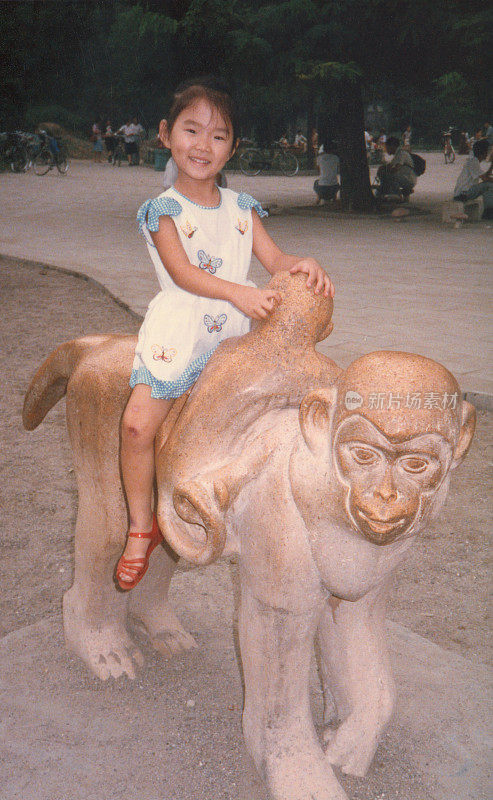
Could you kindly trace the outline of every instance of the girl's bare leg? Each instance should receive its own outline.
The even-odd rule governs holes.
[[[123,481],[128,504],[130,520],[129,530],[137,532],[152,532],[152,499],[154,476],[154,439],[159,428],[169,411],[174,401],[151,398],[151,386],[139,384],[134,387],[123,416],[122,425],[121,460]],[[144,557],[149,543],[148,538],[128,538],[124,553],[125,557],[131,559]],[[133,580],[128,575],[128,581]]]

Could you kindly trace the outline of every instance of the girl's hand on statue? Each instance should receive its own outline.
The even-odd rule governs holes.
[[[318,294],[322,293],[325,297],[334,297],[335,290],[330,278],[325,271],[315,259],[311,258],[302,258],[290,268],[290,273],[293,274],[300,272],[307,274],[308,278],[306,284],[308,288],[314,286],[314,294]]]
[[[254,319],[266,319],[281,301],[281,296],[279,292],[268,288],[262,289],[246,286],[241,286],[237,285],[232,301],[238,309],[248,316]]]

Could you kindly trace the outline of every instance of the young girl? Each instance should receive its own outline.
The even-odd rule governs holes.
[[[231,98],[219,83],[211,79],[183,83],[177,91],[167,120],[161,121],[159,135],[164,145],[170,149],[179,173],[174,185],[158,197],[143,204],[138,213],[138,220],[162,289],[150,304],[139,334],[130,384],[133,390],[123,416],[121,462],[130,520],[127,543],[116,569],[117,580],[123,591],[133,588],[146,572],[150,553],[162,539],[152,508],[154,472],[154,439],[174,400],[194,384],[210,356],[221,341],[248,332],[250,318],[265,319],[281,299],[279,293],[269,288],[259,289],[246,279],[252,251],[270,274],[280,270],[307,273],[307,286],[313,286],[315,292],[333,296],[333,288],[328,276],[314,259],[289,255],[280,250],[264,229],[260,219],[267,214],[252,196],[217,187],[215,178],[235,151],[237,140],[237,127]]]

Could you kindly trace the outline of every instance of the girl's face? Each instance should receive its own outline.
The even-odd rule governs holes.
[[[187,107],[178,115],[171,131],[167,129],[166,121],[162,121],[160,125],[160,137],[164,145],[169,148],[179,172],[192,179],[201,181],[214,179],[234,152],[234,145],[232,136],[231,125],[224,120],[216,108],[204,99],[198,99],[195,103]]]

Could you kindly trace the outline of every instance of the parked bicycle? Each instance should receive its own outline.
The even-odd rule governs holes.
[[[452,141],[452,134],[454,129],[451,125],[448,130],[442,132],[443,142],[443,148],[444,158],[445,164],[449,163],[453,163],[455,161],[456,153]]]
[[[241,171],[248,176],[255,176],[264,170],[278,170],[287,176],[292,176],[296,175],[299,169],[299,165],[298,160],[294,154],[289,152],[278,142],[274,142],[271,146],[262,149],[258,148],[250,148],[243,151],[239,157],[239,163]]]
[[[9,165],[11,170],[16,173],[25,172],[30,165],[30,154],[29,143],[32,136],[21,131],[8,132],[0,133],[0,156],[1,160],[5,166]]]
[[[126,158],[125,154],[124,145],[124,138],[122,135],[116,134],[114,138],[115,138],[115,146],[112,152],[109,160],[112,165],[116,166],[121,166],[121,162]]]
[[[45,131],[41,131],[39,135],[41,139],[41,145],[39,151],[33,161],[33,168],[36,175],[44,175],[50,170],[56,167],[59,173],[64,175],[68,172],[69,165],[66,148],[65,144],[59,139],[48,135]]]

